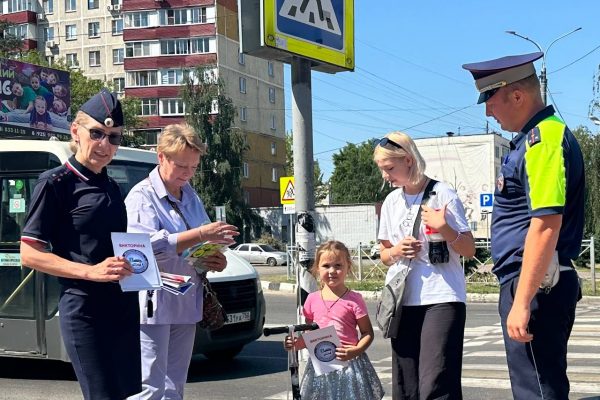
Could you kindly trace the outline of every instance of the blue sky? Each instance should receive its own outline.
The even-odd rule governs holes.
[[[593,96],[594,75],[598,70],[600,62],[600,10],[592,8],[595,2],[574,0],[570,2],[552,0],[544,1],[441,1],[355,0],[355,71],[329,74],[312,71],[313,133],[314,155],[327,179],[333,171],[332,154],[348,142],[358,143],[394,130],[403,130],[415,138],[445,135],[447,131],[463,134],[484,133],[488,122],[490,130],[501,131],[495,120],[486,118],[484,107],[476,104],[477,94],[470,74],[461,68],[462,63],[481,61],[503,56],[538,51],[532,43],[508,34],[505,30],[513,30],[532,39],[545,49],[556,38],[578,27],[583,29],[554,43],[546,55],[548,78],[548,103],[556,105],[571,129],[583,124],[595,132],[599,129],[588,118],[588,109]],[[292,131],[290,67],[285,66],[286,115],[286,131]],[[539,72],[541,60],[535,63]]]

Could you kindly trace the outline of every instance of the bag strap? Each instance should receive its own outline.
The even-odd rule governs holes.
[[[435,185],[438,181],[434,179],[430,179],[426,187],[421,200],[421,205],[425,205],[431,196],[431,194]],[[421,222],[421,212],[423,208],[419,207],[414,221],[412,233],[413,237],[418,239],[418,235]]]
[[[185,225],[187,230],[190,230],[191,228],[190,224],[187,221],[177,204],[170,199],[167,194],[166,201],[167,199],[167,201],[178,215],[181,217]]]

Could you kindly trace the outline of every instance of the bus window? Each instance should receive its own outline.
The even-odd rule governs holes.
[[[156,167],[156,164],[118,160],[113,160],[108,167],[108,173],[120,186],[123,197],[123,199],[136,184],[147,177],[152,170]]]

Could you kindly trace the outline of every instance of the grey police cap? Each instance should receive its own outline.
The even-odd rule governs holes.
[[[119,127],[123,125],[124,118],[121,104],[115,93],[111,93],[106,89],[102,89],[100,92],[92,97],[80,107],[80,111],[85,113],[104,126],[109,127]]]
[[[536,52],[520,55],[508,56],[492,60],[474,63],[464,64],[462,67],[470,72],[475,80],[476,87],[480,94],[477,104],[484,103],[500,88],[528,77],[536,73],[533,62],[544,56],[542,52]]]

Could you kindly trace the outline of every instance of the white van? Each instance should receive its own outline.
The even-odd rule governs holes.
[[[60,337],[58,306],[60,287],[56,278],[33,270],[21,265],[19,252],[21,231],[33,189],[40,173],[63,164],[72,155],[66,142],[53,141],[0,139],[0,349],[0,356],[38,358],[69,361]],[[208,274],[211,284],[228,315],[228,322],[223,328],[211,332],[198,328],[195,342],[194,353],[219,358],[232,358],[240,352],[244,345],[260,337],[265,320],[265,303],[258,274],[251,265],[227,250],[228,267],[222,272]],[[121,147],[108,168],[109,174],[120,184],[124,197],[136,183],[145,178],[157,163],[156,152]]]

